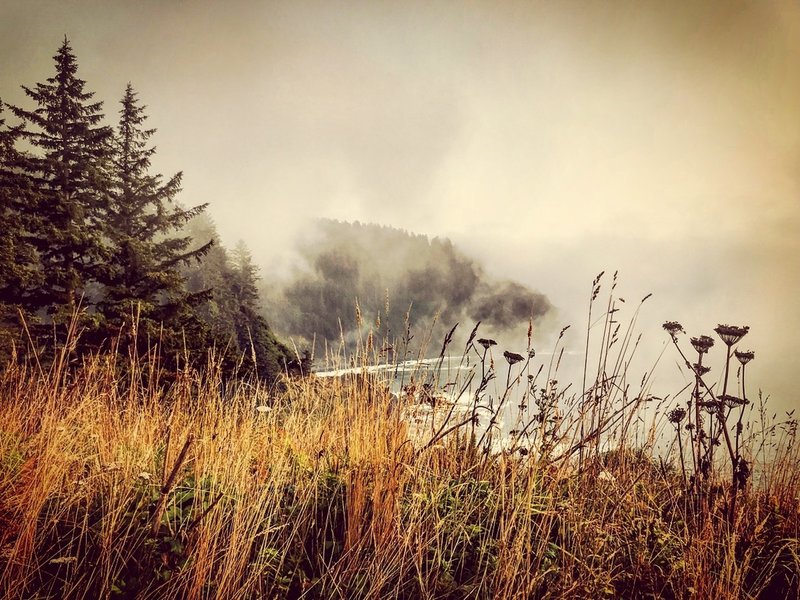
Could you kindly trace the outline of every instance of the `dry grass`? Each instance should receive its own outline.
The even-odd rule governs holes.
[[[489,454],[469,435],[471,426],[423,428],[428,438],[412,437],[402,398],[393,397],[380,377],[353,376],[288,381],[280,392],[243,383],[225,387],[211,369],[184,372],[170,387],[160,387],[136,365],[122,373],[113,362],[100,356],[76,370],[9,367],[0,380],[0,590],[7,598],[619,598],[797,598],[800,571],[798,453],[792,429],[754,420],[747,431],[764,431],[743,441],[743,455],[760,470],[739,494],[734,516],[729,511],[730,486],[722,468],[710,474],[700,493],[686,486],[675,449],[662,450],[672,429],[653,422],[648,440],[636,442],[631,425],[646,399],[644,392],[630,396],[597,377],[590,396],[568,399],[548,384],[528,386],[529,363],[496,365],[500,388],[487,386],[480,392],[498,402],[520,387],[540,409],[528,422],[539,437],[525,447]],[[483,361],[476,373],[493,369]]]

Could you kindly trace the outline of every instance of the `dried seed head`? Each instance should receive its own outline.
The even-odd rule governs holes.
[[[703,408],[709,413],[712,414],[719,412],[720,404],[717,400],[699,400],[697,403],[698,407]]]
[[[691,338],[691,343],[695,349],[699,354],[707,353],[710,348],[714,345],[714,341],[711,337],[704,335],[699,336]]]
[[[723,404],[731,408],[743,406],[749,403],[748,399],[740,398],[732,395],[726,394],[718,396],[718,401]]]
[[[729,347],[739,342],[749,331],[749,326],[733,326],[720,324],[714,330]]]
[[[736,357],[743,366],[754,359],[754,351],[744,351],[736,350],[734,353]]]
[[[678,407],[673,409],[667,413],[667,417],[669,421],[674,424],[678,424],[685,418],[686,414],[686,410],[682,407]]]
[[[698,363],[694,363],[692,366],[693,369],[696,374],[701,377],[710,371],[710,367],[705,366]]]
[[[672,336],[673,340],[675,339],[678,333],[683,333],[684,331],[683,327],[679,323],[675,321],[668,321],[663,324],[663,328]]]
[[[676,424],[681,422],[685,418],[686,414],[686,409],[679,407],[669,411],[668,415],[668,420],[672,423]]]
[[[525,359],[519,354],[507,351],[503,354],[509,364],[512,365],[521,361]]]
[[[478,338],[478,343],[486,349],[488,350],[491,346],[494,346],[498,344],[495,340],[491,339],[484,338],[480,338],[479,340]]]

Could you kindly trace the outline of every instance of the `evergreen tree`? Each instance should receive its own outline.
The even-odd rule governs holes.
[[[110,175],[109,200],[105,213],[105,224],[110,250],[110,259],[99,280],[104,284],[104,297],[98,307],[114,331],[135,316],[138,322],[139,333],[146,333],[148,337],[159,336],[168,348],[177,346],[177,337],[183,339],[187,328],[199,331],[192,308],[209,297],[208,289],[189,294],[179,267],[201,259],[213,245],[213,240],[191,249],[192,237],[177,234],[189,220],[203,212],[207,205],[184,209],[174,203],[180,188],[182,173],[177,173],[165,181],[161,174],[150,174],[151,159],[156,149],[147,143],[156,130],[145,128],[146,115],[132,86],[128,84],[121,102],[120,119],[114,136]],[[205,341],[198,338],[191,345],[205,346]]]
[[[17,150],[16,144],[20,134],[20,127],[7,127],[2,114],[3,105],[0,101],[0,230],[3,234],[0,238],[0,302],[7,304],[19,304],[26,292],[34,283],[39,273],[37,257],[30,243],[30,227],[34,215],[29,212],[28,208],[35,200],[35,189],[24,168],[28,160],[25,154]]]
[[[259,277],[258,272],[258,267],[254,264],[251,253],[243,240],[240,240],[234,248],[231,261],[232,270],[234,275],[232,285],[233,290],[239,304],[248,306],[256,309],[259,299],[258,289],[257,285]]]
[[[81,348],[96,347],[104,340],[129,332],[125,324],[137,321],[137,337],[123,336],[120,343],[135,342],[137,351],[158,341],[165,368],[175,369],[179,354],[195,360],[214,347],[229,375],[244,367],[264,378],[273,378],[292,363],[290,351],[277,340],[259,312],[256,268],[245,247],[238,248],[233,261],[219,244],[213,224],[204,212],[206,204],[185,210],[174,202],[181,186],[181,172],[167,179],[150,172],[155,149],[148,143],[155,130],[147,128],[145,111],[130,83],[125,90],[117,130],[102,125],[102,102],[92,102],[93,93],[85,91],[85,82],[77,77],[78,64],[66,37],[55,57],[55,75],[24,91],[35,103],[33,110],[8,106],[21,124],[8,127],[0,114],[0,268],[0,355],[7,349],[11,322],[21,309],[25,317],[39,316],[47,327],[75,314],[82,298],[90,310],[80,312],[83,326]],[[194,236],[192,230],[206,223],[205,230]]]
[[[241,242],[231,256],[219,242],[216,228],[212,220],[204,213],[189,223],[188,228],[195,239],[213,239],[217,241],[201,264],[187,270],[187,284],[190,290],[198,291],[206,289],[212,289],[211,300],[198,308],[199,315],[209,325],[229,369],[237,368],[240,374],[248,372],[255,373],[262,379],[271,380],[288,369],[296,372],[302,367],[306,373],[309,365],[300,363],[294,353],[276,338],[266,319],[262,316],[258,291],[258,272],[247,249]]]
[[[31,88],[23,86],[24,91],[37,105],[32,111],[11,105],[12,113],[22,120],[23,127],[17,132],[34,150],[20,166],[36,187],[36,193],[28,196],[24,212],[29,217],[30,239],[41,262],[43,283],[25,298],[31,309],[43,308],[50,314],[63,313],[72,314],[89,284],[97,278],[98,270],[108,259],[103,239],[103,215],[107,200],[105,167],[110,150],[111,129],[102,125],[102,102],[92,102],[93,93],[84,90],[85,82],[77,77],[78,64],[66,37],[54,58],[56,70],[55,75]]]
[[[2,114],[3,105],[0,101],[0,233],[0,318],[0,361],[7,357],[17,324],[20,310],[25,318],[30,319],[31,315],[25,311],[25,300],[30,291],[41,284],[41,270],[31,240],[31,222],[35,216],[28,209],[34,204],[36,191],[25,171],[27,156],[15,147],[21,132],[19,127],[7,127]]]
[[[253,263],[252,254],[241,240],[234,249],[230,268],[231,275],[229,279],[234,306],[238,311],[233,320],[234,329],[239,349],[243,351],[246,365],[257,373],[259,377],[269,379],[286,369],[295,370],[299,368],[304,373],[310,372],[310,360],[307,354],[299,360],[291,354],[288,348],[277,340],[265,318],[260,313],[258,286],[258,267]]]
[[[233,330],[234,299],[230,291],[231,276],[230,261],[227,250],[221,244],[215,223],[209,214],[204,212],[187,223],[186,232],[194,242],[194,247],[200,247],[204,239],[213,242],[201,263],[183,267],[188,292],[195,293],[210,292],[208,301],[197,307],[197,313],[212,329],[219,336],[228,337]]]

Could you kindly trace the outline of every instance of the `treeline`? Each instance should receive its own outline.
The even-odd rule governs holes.
[[[480,263],[467,255],[446,238],[425,236],[386,226],[319,219],[306,228],[306,238],[298,244],[299,268],[283,280],[272,281],[262,291],[262,297],[279,333],[308,344],[313,340],[336,348],[341,338],[353,348],[365,330],[373,329],[389,341],[397,341],[418,333],[417,343],[423,344],[426,337],[440,341],[456,323],[482,322],[483,331],[497,333],[515,329],[524,331],[531,318],[540,319],[550,310],[551,304],[545,295],[518,282],[496,279],[486,272]],[[363,324],[359,323],[355,313],[356,298]]]
[[[177,203],[182,173],[167,178],[150,170],[155,148],[149,144],[155,130],[147,127],[146,109],[129,83],[123,94],[116,125],[106,125],[102,106],[78,76],[78,62],[66,37],[54,58],[56,72],[44,81],[24,89],[31,106],[0,105],[0,336],[0,361],[34,349],[40,359],[53,355],[56,347],[68,340],[74,345],[73,355],[114,348],[123,355],[147,353],[157,347],[163,365],[174,371],[187,361],[203,361],[211,348],[228,373],[253,373],[271,380],[291,362],[291,352],[274,337],[259,308],[257,271],[244,245],[232,253],[223,248],[204,204],[186,208]]]

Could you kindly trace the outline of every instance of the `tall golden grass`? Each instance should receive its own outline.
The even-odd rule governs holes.
[[[600,377],[592,388],[592,405],[560,395],[551,379],[537,391],[542,418],[531,419],[541,435],[536,443],[485,453],[469,418],[412,430],[407,407],[420,396],[394,396],[384,376],[352,373],[340,377],[288,379],[272,390],[249,382],[224,382],[214,367],[183,371],[169,386],[158,382],[153,358],[121,366],[111,354],[87,358],[79,368],[69,368],[65,358],[46,371],[34,364],[10,364],[0,378],[0,589],[5,598],[699,598],[716,599],[797,597],[800,572],[800,457],[791,424],[753,420],[742,452],[757,469],[730,514],[730,487],[723,468],[712,471],[700,495],[686,484],[668,428],[653,423],[646,438],[630,434],[646,400],[643,392],[629,397]],[[477,372],[497,370],[500,384],[495,403],[516,387],[528,390],[527,363],[488,363],[489,345]]]

